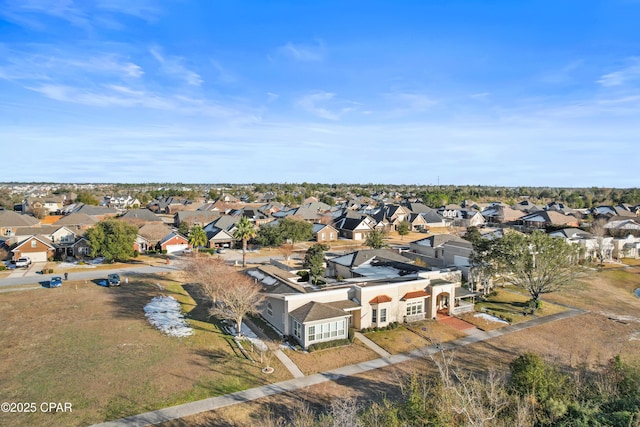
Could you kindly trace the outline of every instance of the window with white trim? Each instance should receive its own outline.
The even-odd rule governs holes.
[[[36,248],[37,246],[37,242],[35,239],[31,241],[31,248]]]
[[[377,323],[377,310],[378,309],[374,308],[372,310],[372,323]]]
[[[294,337],[295,335],[298,339],[302,339],[302,325],[298,322],[294,320],[293,323],[293,329]]]
[[[310,343],[314,341],[326,340],[345,336],[346,324],[345,318],[341,320],[317,324],[308,327],[307,332],[307,342]]]
[[[387,310],[386,308],[382,308],[381,310],[380,308],[380,323],[384,323],[387,322]]]
[[[423,311],[423,301],[421,300],[419,301],[408,302],[406,308],[406,313],[408,316],[412,315],[421,314]]]

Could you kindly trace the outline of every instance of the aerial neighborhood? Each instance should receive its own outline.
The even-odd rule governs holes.
[[[487,240],[495,240],[510,232],[527,233],[538,230],[579,247],[579,262],[618,262],[619,258],[640,258],[640,205],[621,204],[575,209],[554,200],[536,205],[525,194],[517,203],[464,201],[459,204],[427,205],[419,196],[390,191],[371,194],[348,193],[334,199],[307,197],[297,203],[280,203],[271,191],[246,197],[230,195],[233,188],[222,188],[215,192],[216,198],[160,195],[144,204],[133,194],[105,195],[93,204],[82,202],[74,192],[27,196],[12,209],[0,210],[0,233],[9,268],[26,257],[30,268],[39,263],[88,259],[99,254],[93,251],[86,233],[102,221],[115,218],[137,229],[132,249],[136,255],[149,253],[176,256],[189,253],[194,249],[218,251],[243,247],[237,233],[240,221],[249,222],[254,231],[248,241],[251,248],[292,244],[291,253],[301,255],[314,244],[324,245],[322,279],[300,281],[303,266],[277,258],[248,265],[242,272],[261,284],[264,297],[259,306],[260,316],[282,335],[293,337],[304,350],[315,343],[348,338],[348,329],[382,328],[392,324],[456,315],[474,310],[474,297],[488,291],[491,284],[478,278],[473,260],[474,244],[466,236],[471,229]],[[308,232],[300,241],[290,238],[283,242],[269,238],[275,229],[288,221],[306,224]],[[196,245],[190,237],[194,228],[202,229],[206,238]],[[385,239],[393,233],[401,239],[389,245]],[[375,244],[374,236],[384,239]]]

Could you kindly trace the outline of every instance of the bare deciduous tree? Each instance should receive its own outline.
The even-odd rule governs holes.
[[[187,262],[185,269],[192,279],[201,285],[203,292],[212,302],[210,314],[219,318],[235,322],[237,334],[241,335],[242,320],[247,314],[255,313],[264,296],[261,292],[261,286],[254,282],[254,280],[225,264],[223,260],[206,255],[197,255]]]
[[[279,253],[283,255],[285,257],[285,261],[288,263],[294,251],[294,247],[293,244],[287,243],[280,245],[278,248]]]
[[[599,218],[592,222],[590,229],[591,234],[595,237],[595,248],[596,254],[601,266],[604,264],[605,260],[610,260],[612,255],[613,245],[609,236],[608,238],[608,230],[604,227],[607,222],[604,218]]]

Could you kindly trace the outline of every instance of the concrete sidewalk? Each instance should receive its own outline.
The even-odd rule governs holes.
[[[374,342],[359,332],[355,332],[354,336],[369,348],[374,351],[383,358],[387,358],[392,355]]]
[[[453,349],[530,328],[579,315],[586,312],[575,308],[571,308],[567,311],[490,331],[482,331],[446,343],[428,346],[406,353],[392,355],[352,365],[321,373],[263,386],[238,392],[137,415],[95,425],[100,427],[145,426],[182,418],[192,415],[258,399],[276,394],[289,392],[325,382],[332,381],[348,376],[357,375],[371,370],[390,366],[410,360],[422,358],[430,354]]]

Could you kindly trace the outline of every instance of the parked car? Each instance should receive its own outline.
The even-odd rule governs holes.
[[[59,276],[55,276],[51,278],[49,282],[49,288],[57,288],[62,286],[62,278]]]
[[[16,262],[16,266],[17,268],[22,267],[28,267],[32,262],[30,258],[28,257],[20,257]]]
[[[117,274],[109,274],[108,277],[108,286],[120,286],[120,276]]]

